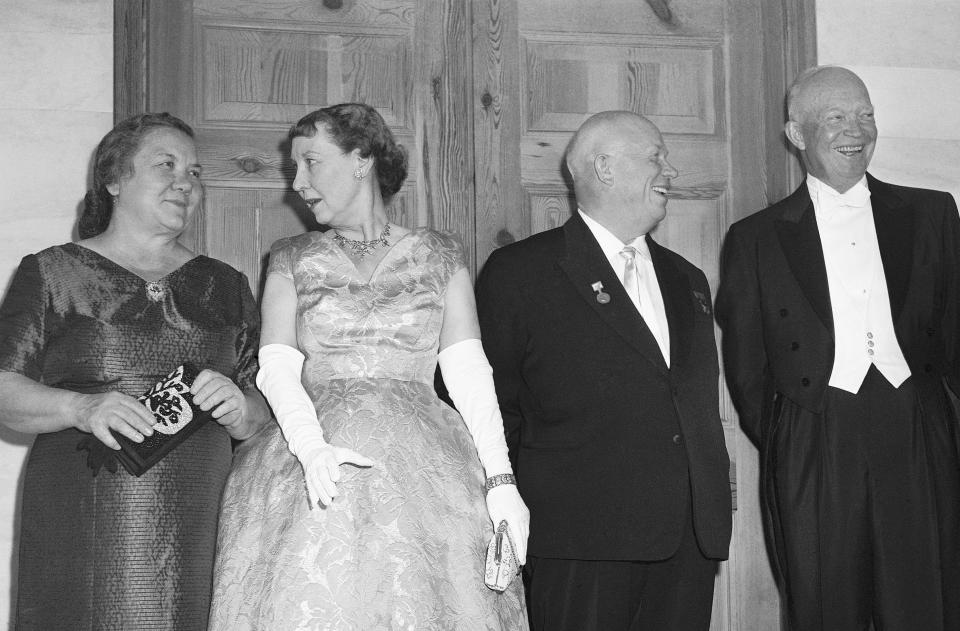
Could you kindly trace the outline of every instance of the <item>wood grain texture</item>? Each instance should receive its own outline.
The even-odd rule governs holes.
[[[417,223],[457,234],[463,241],[468,268],[476,271],[474,166],[471,89],[470,78],[472,71],[471,16],[469,3],[444,0],[422,0],[416,4],[419,8],[415,35],[417,63],[414,72],[416,110],[418,118],[417,185],[421,192],[424,206],[418,209]]]
[[[247,275],[252,287],[256,292],[261,270],[261,261],[260,218],[263,206],[262,193],[254,189],[236,189],[207,186],[205,193],[205,209],[201,242],[204,250],[207,255],[229,263]]]
[[[411,92],[407,78],[412,70],[413,41],[410,32],[356,27],[339,31],[320,25],[293,30],[275,25],[256,27],[204,22],[200,27],[200,46],[208,62],[196,89],[203,97],[202,123],[209,126],[253,127],[283,129],[319,105],[347,101],[362,101],[375,106],[394,131],[412,134],[413,117],[410,111]]]
[[[198,109],[195,99],[193,77],[200,72],[194,46],[193,2],[189,0],[177,0],[173,3],[162,0],[144,0],[148,9],[146,27],[147,66],[146,71],[146,108],[150,111],[166,111],[181,118],[191,125],[196,125]]]
[[[524,202],[521,184],[521,114],[524,98],[520,91],[518,1],[514,0],[473,0],[473,97],[476,102],[474,109],[474,140],[477,226],[476,241],[478,265],[482,264],[494,249],[529,235],[527,213],[519,212]]]
[[[114,119],[114,123],[147,109],[146,98],[146,13],[145,0],[114,0]]]
[[[361,24],[368,26],[393,26],[412,29],[419,9],[417,3],[409,0],[343,0],[341,8],[335,9],[329,8],[319,0],[197,0],[196,14],[202,17],[223,17],[245,21],[253,19],[270,21],[328,25],[332,27]]]
[[[645,0],[604,0],[600,2],[573,2],[566,0],[523,0],[519,3],[521,23],[545,30],[562,30],[574,25],[586,32],[605,32],[609,33],[690,36],[698,36],[723,33],[725,28],[725,7],[730,0],[670,0],[669,5],[672,17],[671,21],[663,21]]]
[[[549,131],[575,131],[590,113],[603,110],[620,109],[642,113],[658,126],[663,133],[712,135],[718,132],[716,121],[723,118],[722,102],[715,97],[724,95],[721,40],[716,38],[676,38],[579,32],[573,33],[536,31],[521,36],[521,57],[524,61],[522,92],[528,97],[524,132]]]

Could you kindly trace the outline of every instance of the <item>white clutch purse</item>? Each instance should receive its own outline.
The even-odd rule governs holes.
[[[493,537],[488,545],[486,556],[484,581],[487,587],[498,592],[503,592],[520,572],[521,568],[518,560],[514,543],[510,534],[506,520],[500,522]]]

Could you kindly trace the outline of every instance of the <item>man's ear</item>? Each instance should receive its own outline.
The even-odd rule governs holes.
[[[800,123],[790,120],[785,124],[785,134],[788,139],[797,149],[802,151],[805,150],[805,144]]]
[[[602,183],[608,186],[612,185],[614,181],[610,156],[603,154],[598,154],[594,159],[593,165],[597,179]]]

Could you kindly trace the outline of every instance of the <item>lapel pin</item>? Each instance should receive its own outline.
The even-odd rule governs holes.
[[[699,310],[706,315],[712,315],[712,312],[710,304],[710,300],[704,293],[697,291],[692,291],[698,303]]]
[[[596,298],[597,302],[601,304],[606,304],[610,302],[610,295],[603,291],[603,286],[602,282],[598,281],[591,284],[591,289],[597,293]]]

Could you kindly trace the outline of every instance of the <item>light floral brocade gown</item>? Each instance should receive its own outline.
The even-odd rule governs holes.
[[[483,585],[484,552],[492,532],[483,494],[484,475],[471,437],[459,414],[437,398],[433,387],[445,292],[451,276],[464,265],[460,244],[452,237],[422,227],[400,238],[366,282],[329,235],[313,232],[278,241],[271,251],[270,270],[292,277],[298,294],[297,336],[306,359],[301,380],[315,405],[327,442],[356,450],[378,462],[372,469],[341,465],[340,496],[328,508],[310,510],[301,465],[290,452],[275,422],[239,447],[223,498],[210,628],[230,631],[316,629],[357,630],[508,630],[528,629],[520,579],[500,595]]]

